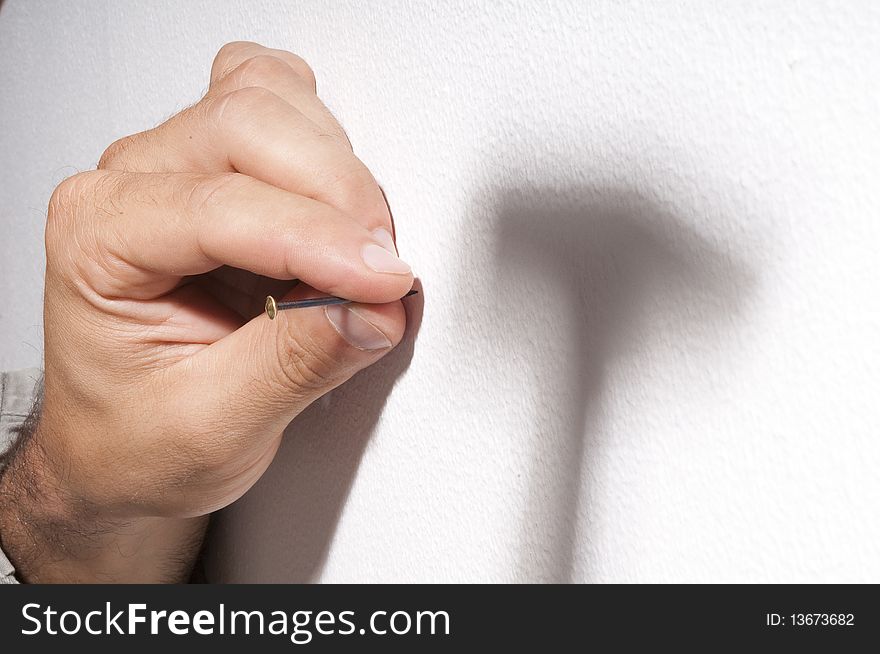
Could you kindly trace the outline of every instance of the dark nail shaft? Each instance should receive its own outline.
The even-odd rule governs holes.
[[[352,302],[352,300],[334,296],[319,297],[285,302],[276,302],[272,296],[268,296],[266,300],[266,310],[271,320],[274,319],[276,312],[282,310],[294,309],[346,304]],[[413,289],[406,293],[404,297],[408,297],[419,292]]]

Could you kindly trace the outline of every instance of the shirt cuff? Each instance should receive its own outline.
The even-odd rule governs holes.
[[[0,548],[0,584],[17,584],[19,583],[15,576],[15,571],[13,566]]]

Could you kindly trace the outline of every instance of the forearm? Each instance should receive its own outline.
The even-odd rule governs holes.
[[[208,521],[207,517],[185,518],[138,517],[134,518],[110,517],[95,501],[82,499],[65,486],[63,467],[51,460],[42,444],[39,426],[32,420],[0,476],[0,539],[4,551],[15,566],[19,580],[36,583],[97,582],[179,582],[187,579],[198,554]]]

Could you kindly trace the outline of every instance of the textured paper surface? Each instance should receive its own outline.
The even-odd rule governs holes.
[[[418,338],[311,409],[291,427],[276,463],[251,492],[217,519],[207,562],[212,579],[236,581],[880,581],[878,344],[880,340],[880,122],[880,10],[875,2],[452,2],[46,2],[7,0],[0,11],[0,218],[0,366],[38,364],[43,210],[55,182],[94,165],[106,143],[150,126],[195,100],[204,89],[212,55],[224,41],[243,38],[297,51],[316,68],[320,92],[345,125],[357,152],[383,183],[396,217],[400,248],[423,282]]]

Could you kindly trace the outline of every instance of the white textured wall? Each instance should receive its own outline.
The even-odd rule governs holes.
[[[200,96],[214,51],[227,40],[250,39],[297,51],[316,68],[322,94],[388,192],[405,258],[413,263],[425,287],[419,337],[301,416],[265,479],[218,520],[208,560],[212,578],[226,580],[421,581],[486,580],[671,581],[880,581],[880,75],[880,4],[873,2],[475,2],[444,0],[430,2],[49,2],[6,0],[0,10],[0,367],[38,363],[44,204],[54,184],[69,173],[93,166],[104,146],[121,135],[151,126]]]

